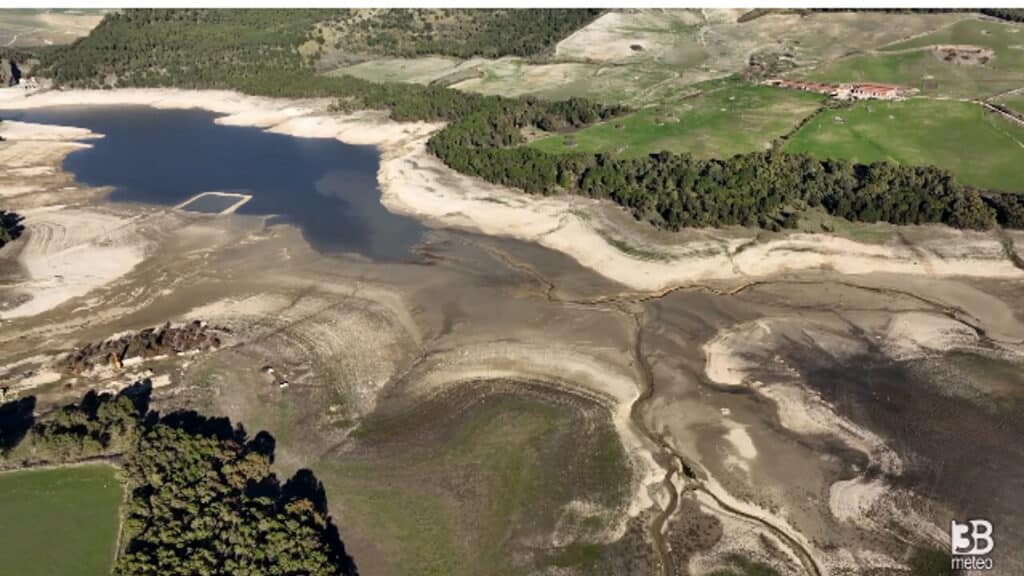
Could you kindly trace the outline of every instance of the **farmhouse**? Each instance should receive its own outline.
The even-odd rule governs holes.
[[[824,94],[833,97],[837,96],[837,92],[840,88],[840,86],[829,84],[813,82],[796,81],[783,79],[773,79],[766,81],[766,85],[799,90]]]
[[[765,85],[817,93],[841,100],[856,99],[854,100],[871,99],[892,100],[900,97],[904,91],[897,86],[873,83],[839,84],[833,84],[782,79],[771,79],[764,82]]]
[[[874,99],[891,100],[896,98],[900,95],[900,91],[898,87],[889,85],[867,83],[869,84],[855,84],[850,86],[849,93],[851,99]]]

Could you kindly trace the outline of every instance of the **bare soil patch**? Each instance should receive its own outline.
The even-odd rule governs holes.
[[[933,54],[942,61],[960,66],[983,66],[989,63],[995,56],[995,51],[989,48],[979,46],[965,45],[937,45],[932,48]]]

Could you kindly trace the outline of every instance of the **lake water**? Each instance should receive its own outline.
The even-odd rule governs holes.
[[[382,261],[408,258],[409,249],[421,240],[424,229],[417,220],[388,212],[381,204],[376,178],[380,155],[375,147],[346,145],[334,139],[300,138],[266,132],[256,128],[215,125],[216,114],[199,110],[160,110],[148,107],[75,107],[6,112],[1,117],[19,121],[85,127],[106,137],[91,141],[93,147],[68,154],[63,166],[85,185],[114,187],[110,200],[177,205],[204,191],[229,191],[253,195],[251,200],[239,207],[238,214],[274,215],[273,222],[285,222],[298,226],[309,243],[320,251],[351,251]],[[203,201],[201,208],[216,200]]]

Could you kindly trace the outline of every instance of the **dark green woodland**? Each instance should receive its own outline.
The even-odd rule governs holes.
[[[34,399],[27,398],[0,405],[0,463],[9,468],[37,464],[61,464],[103,459],[119,462],[129,495],[123,511],[122,546],[113,573],[118,576],[224,574],[335,576],[357,574],[354,562],[347,554],[328,512],[324,490],[311,471],[302,470],[282,484],[270,469],[274,452],[274,439],[264,432],[250,438],[240,426],[235,427],[225,418],[207,418],[192,412],[175,412],[164,415],[148,410],[148,386],[141,382],[116,395],[88,392],[79,403],[67,405],[34,420]]]

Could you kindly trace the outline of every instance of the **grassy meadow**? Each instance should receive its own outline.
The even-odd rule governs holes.
[[[907,41],[890,44],[876,51],[838,59],[814,69],[805,75],[810,79],[829,82],[877,82],[895,84],[919,90],[921,95],[973,98],[989,97],[1024,85],[1024,25],[969,19],[945,28]],[[976,46],[992,50],[994,55],[986,64],[960,64],[944,61],[930,48],[937,45]]]
[[[997,99],[997,102],[1020,114],[1024,114],[1024,94],[1020,93],[1016,93],[1011,95]]]
[[[107,10],[85,9],[53,9],[47,10],[25,9],[5,9],[0,12],[0,47],[17,47],[40,46],[54,44],[68,44],[80,37],[87,35],[91,29],[97,25]]]
[[[965,184],[1008,191],[1024,191],[1019,169],[1024,163],[1024,129],[972,103],[966,102],[914,99],[901,102],[859,102],[848,109],[827,112],[816,117],[788,140],[784,150],[808,153],[820,158],[841,158],[864,163],[887,160],[907,165],[935,165],[949,169]]]
[[[484,63],[479,68],[479,76],[450,85],[456,89],[490,95],[499,95],[511,97],[531,95],[541,98],[560,100],[572,97],[582,97],[602,102],[635,105],[648,101],[648,92],[667,82],[671,82],[679,75],[668,67],[660,65],[613,66],[577,62],[565,62],[533,64],[519,58],[506,58]]]
[[[393,419],[371,420],[356,432],[363,447],[336,460],[318,464],[318,471],[347,529],[346,536],[370,543],[374,565],[364,567],[368,571],[391,574],[442,575],[529,574],[548,564],[563,563],[576,557],[562,549],[534,550],[532,543],[544,541],[556,530],[585,547],[616,519],[629,489],[630,475],[626,455],[605,413],[596,408],[584,408],[586,415],[528,394],[499,393],[458,398],[455,406],[432,403]],[[603,560],[601,550],[591,550],[575,559],[596,566]],[[576,516],[566,514],[566,506],[575,500],[587,503]]]
[[[55,469],[6,472],[0,475],[0,572],[21,576],[101,576],[109,574],[112,566],[119,521],[119,509],[123,496],[123,489],[111,466],[96,465]]]
[[[576,151],[593,152],[613,152],[625,157],[637,157],[660,151],[685,152],[702,158],[727,157],[740,153],[763,150],[769,147],[772,140],[790,131],[822,104],[823,98],[815,94],[757,86],[736,85],[712,91],[678,102],[643,109],[626,117],[590,127],[570,135],[555,135],[536,140],[529,145],[553,153]]]

